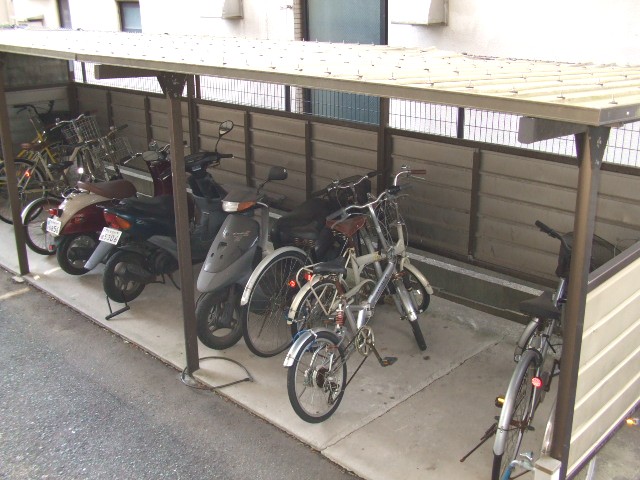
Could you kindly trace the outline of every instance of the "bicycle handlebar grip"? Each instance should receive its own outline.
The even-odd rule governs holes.
[[[313,197],[318,197],[326,193],[327,189],[325,188],[323,188],[323,189],[315,191],[310,194],[310,197],[315,198]]]
[[[116,126],[112,126],[109,133],[112,134],[128,128],[128,124],[122,124],[124,125]]]
[[[411,175],[424,175],[427,173],[426,170],[427,169],[412,169],[410,172]]]
[[[542,231],[547,234],[551,236],[553,236],[554,232],[551,228],[545,225],[545,224],[538,220],[536,220],[535,225]]]
[[[381,174],[381,172],[377,171],[371,171],[366,174],[367,178],[372,178]]]
[[[220,159],[225,158],[232,158],[235,156],[232,154],[218,154],[218,156]]]

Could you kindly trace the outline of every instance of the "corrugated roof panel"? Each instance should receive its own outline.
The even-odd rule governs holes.
[[[0,31],[0,51],[162,71],[219,76],[430,102],[501,111],[521,115],[591,125],[634,121],[640,119],[640,66],[577,64],[472,56],[429,48],[408,48],[373,45],[273,41],[199,36],[53,30],[6,29]]]

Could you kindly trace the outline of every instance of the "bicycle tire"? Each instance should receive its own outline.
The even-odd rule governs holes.
[[[332,332],[326,331],[319,331],[307,339],[297,351],[292,365],[288,367],[287,378],[287,387],[288,395],[292,408],[301,419],[309,423],[320,423],[327,419],[335,412],[342,400],[346,386],[347,370],[344,348],[338,336]]]
[[[534,413],[531,407],[534,397],[534,388],[531,381],[532,377],[536,375],[538,369],[537,352],[529,350],[521,359],[517,365],[511,378],[498,423],[493,449],[494,457],[492,467],[492,480],[501,480],[506,470],[512,461],[518,458],[523,438],[528,429]],[[519,475],[523,471],[512,470],[512,477]]]
[[[308,263],[307,256],[300,252],[288,250],[275,255],[263,269],[250,292],[248,301],[242,313],[242,327],[245,343],[252,353],[261,357],[269,357],[279,354],[289,346],[292,340],[291,330],[287,322],[287,311],[292,299],[299,290],[299,285],[290,286],[289,282],[295,279],[297,271]]]
[[[50,215],[49,210],[60,205],[61,199],[54,197],[48,197],[46,196],[32,202],[28,205],[23,213],[23,224],[25,235],[25,243],[31,250],[38,254],[48,256],[56,254],[55,236],[46,230],[46,223]]]
[[[14,160],[18,185],[18,192],[20,203],[20,212],[27,205],[34,200],[45,195],[46,191],[44,183],[44,175],[38,168],[34,168],[34,161],[24,158],[19,158]],[[13,224],[7,181],[7,176],[4,161],[0,161],[0,220],[8,224]],[[24,174],[28,171],[32,172],[28,177]],[[32,189],[26,189],[30,185],[35,187]]]
[[[242,324],[240,318],[240,309],[237,303],[231,307],[234,311],[229,326],[220,325],[219,320],[228,301],[230,286],[224,290],[214,292],[204,293],[198,298],[195,311],[197,326],[197,336],[204,345],[212,349],[221,350],[229,348],[237,343],[242,337]]]

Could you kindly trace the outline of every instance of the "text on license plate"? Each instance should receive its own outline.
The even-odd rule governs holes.
[[[54,235],[59,235],[61,227],[61,222],[58,218],[54,217],[48,217],[46,223],[46,231],[53,234]]]
[[[100,235],[99,240],[116,245],[117,245],[120,237],[122,233],[120,230],[114,229],[108,227],[104,227]]]

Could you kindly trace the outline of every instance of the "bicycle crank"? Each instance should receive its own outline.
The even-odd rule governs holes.
[[[372,352],[373,352],[381,366],[386,367],[391,365],[397,361],[397,357],[381,357],[381,356],[375,347],[375,340],[372,328],[368,326],[364,326],[359,331],[355,340],[355,345],[358,352],[362,355],[366,357]]]

